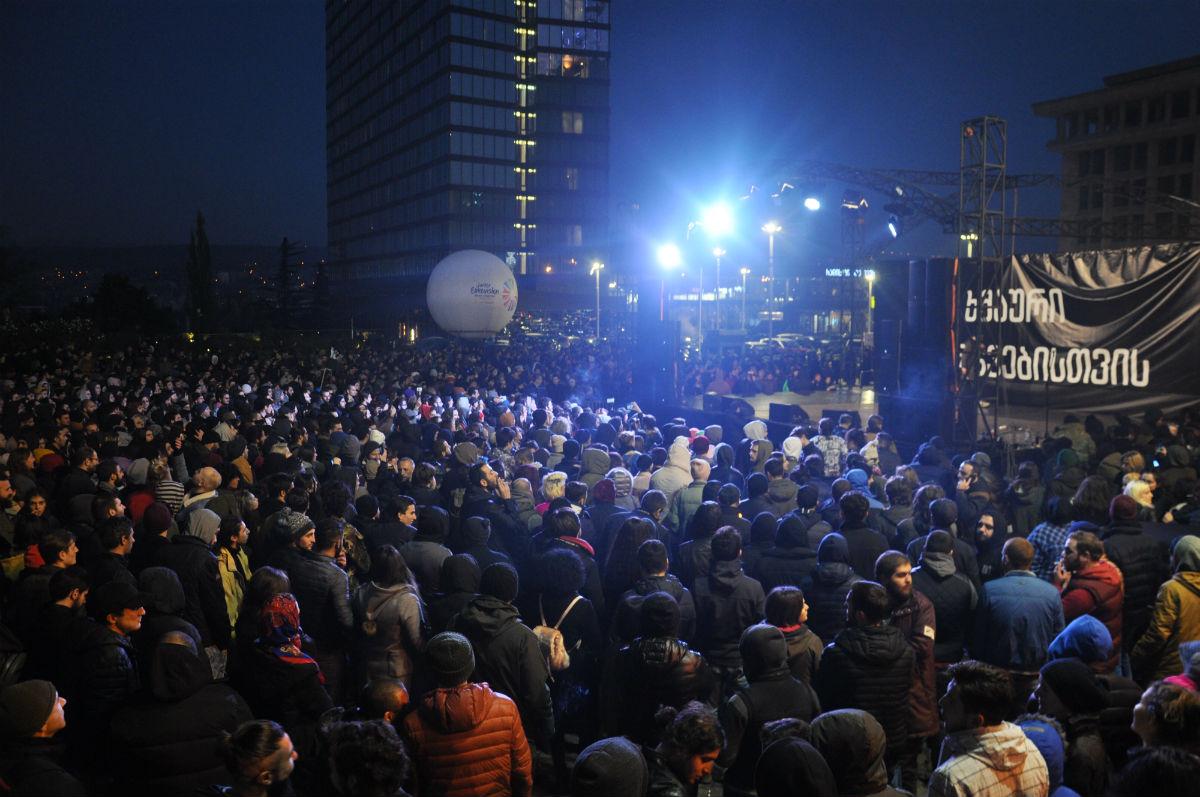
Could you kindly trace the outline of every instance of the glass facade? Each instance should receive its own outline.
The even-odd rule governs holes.
[[[443,256],[458,249],[477,248],[496,253],[521,274],[548,267],[583,268],[606,253],[608,230],[608,72],[609,2],[598,0],[421,0],[402,4],[329,0],[326,5],[328,238],[332,257],[352,276],[426,275]]]

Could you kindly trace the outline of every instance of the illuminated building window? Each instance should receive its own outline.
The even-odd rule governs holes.
[[[583,113],[575,111],[562,111],[562,132],[572,134],[583,134]]]

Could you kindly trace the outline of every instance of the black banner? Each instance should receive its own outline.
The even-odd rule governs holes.
[[[1134,249],[1076,253],[1015,256],[994,280],[982,281],[965,267],[957,288],[956,320],[960,345],[960,373],[970,379],[1000,377],[1010,403],[1102,412],[1127,412],[1154,407],[1171,410],[1200,399],[1200,243],[1184,243]]]

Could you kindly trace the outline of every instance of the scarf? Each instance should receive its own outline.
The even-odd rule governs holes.
[[[324,677],[314,659],[301,650],[302,630],[300,626],[299,607],[295,597],[287,592],[270,598],[260,612],[260,636],[256,642],[281,661],[294,666],[312,666],[317,668],[320,681],[324,684]]]

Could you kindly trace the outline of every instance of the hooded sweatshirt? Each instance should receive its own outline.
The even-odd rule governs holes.
[[[850,566],[849,549],[845,538],[834,532],[825,536],[818,546],[816,570],[802,588],[810,607],[808,625],[821,639],[832,641],[845,626],[845,612],[844,605],[846,594],[852,585],[861,579]]]
[[[1181,642],[1200,639],[1200,536],[1186,535],[1177,542],[1173,554],[1177,565],[1175,574],[1161,586],[1146,630],[1130,652],[1135,673],[1150,679],[1158,679],[1179,674],[1184,670],[1179,653]]]
[[[875,796],[882,797],[901,797],[908,793],[889,788],[887,767],[884,760],[887,744],[884,729],[870,713],[856,709],[842,709],[824,712],[814,720],[810,729],[810,742],[820,752],[835,776],[839,794],[843,797]]]
[[[740,641],[740,651],[749,688],[739,690],[720,706],[719,717],[727,739],[717,764],[726,768],[725,783],[742,792],[754,789],[754,768],[762,751],[761,728],[764,723],[784,718],[796,718],[808,722],[820,712],[820,704],[811,687],[793,678],[787,666],[787,644],[782,632],[774,626],[759,624],[746,629]]]
[[[1063,785],[1065,751],[1063,738],[1054,726],[1033,716],[1018,720],[1018,724],[1024,733],[1037,748],[1046,763],[1050,789],[1048,797],[1079,797],[1079,793]]]
[[[930,778],[929,797],[962,797],[967,794],[985,797],[992,795],[1040,795],[1049,793],[1049,777],[1045,761],[1035,745],[1018,726],[1004,721],[997,725],[962,731],[948,735],[942,745],[938,767]]]
[[[526,797],[532,793],[532,762],[530,750],[519,716],[511,699],[494,691],[486,684],[467,683],[453,688],[435,690],[426,695],[418,709],[405,718],[403,728],[415,765],[421,793],[444,795],[448,797],[474,797],[481,794],[509,794]]]
[[[744,497],[745,491],[745,483],[744,474],[734,466],[734,459],[735,453],[733,447],[726,443],[720,443],[715,446],[713,454],[713,465],[710,475],[710,479],[724,484],[728,483],[736,485]]]
[[[711,665],[736,669],[742,665],[739,645],[743,630],[763,619],[765,597],[760,583],[743,574],[740,560],[712,562],[709,575],[696,577],[694,594],[697,610],[697,625],[698,647]]]
[[[590,491],[596,483],[603,479],[610,468],[610,459],[607,452],[598,448],[588,448],[582,452],[582,466],[579,480],[585,483]]]
[[[1072,620],[1054,639],[1048,649],[1048,660],[1055,660],[1069,658],[1078,658],[1098,672],[1102,670],[1112,653],[1113,647],[1111,635],[1105,625],[1091,615],[1083,615]]]
[[[431,634],[437,634],[447,629],[453,617],[461,611],[478,592],[481,575],[481,569],[471,556],[459,554],[447,558],[443,562],[440,574],[440,584],[442,591],[427,598],[427,618]]]
[[[677,491],[691,484],[692,480],[690,469],[691,452],[686,437],[677,437],[669,448],[667,464],[652,475],[650,479],[650,489],[655,489],[663,492],[669,502]]]
[[[776,518],[780,518],[797,509],[796,498],[799,486],[789,478],[784,477],[769,481],[767,491],[768,509]]]

